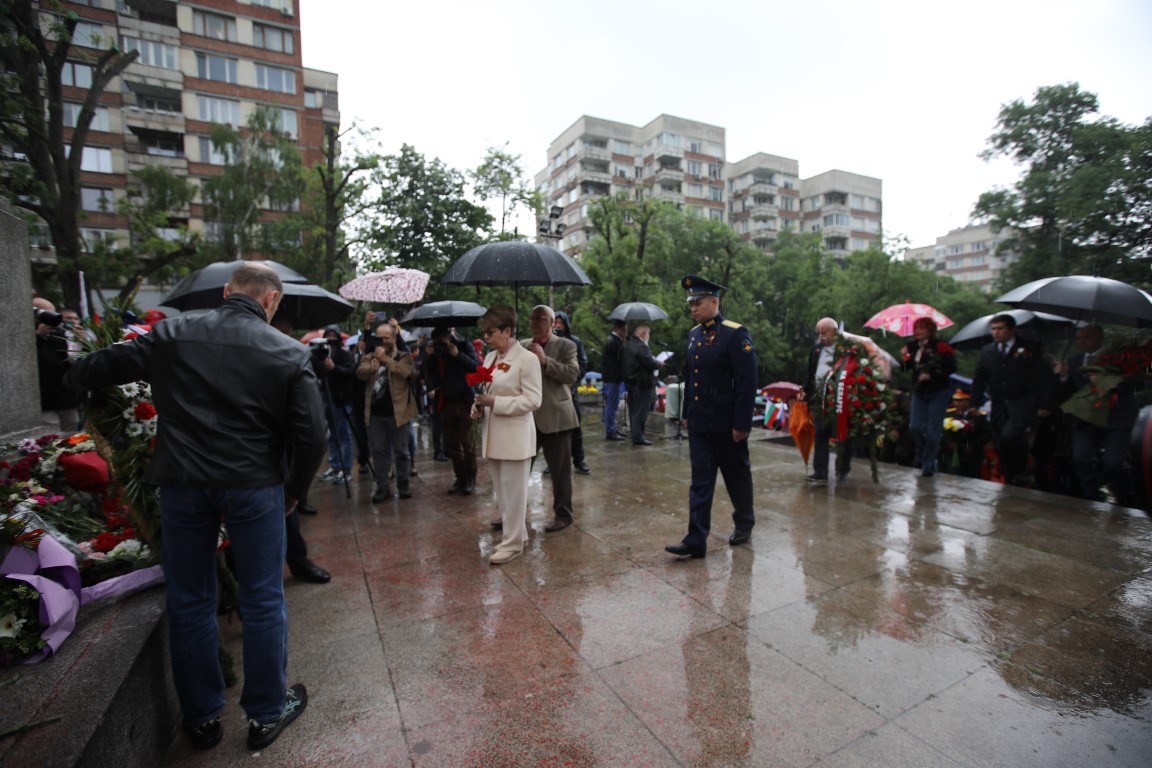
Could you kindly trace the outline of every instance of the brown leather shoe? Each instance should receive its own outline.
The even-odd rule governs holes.
[[[569,519],[554,519],[545,526],[544,530],[550,533],[562,530],[572,525],[573,520]]]

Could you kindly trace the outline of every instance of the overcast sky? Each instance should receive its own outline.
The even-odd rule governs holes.
[[[549,143],[583,114],[641,126],[664,113],[726,128],[728,162],[762,151],[798,160],[803,179],[835,168],[883,179],[884,229],[923,246],[965,223],[980,192],[1016,180],[1019,169],[1006,162],[987,164],[978,157],[994,127],[1001,105],[1017,98],[1030,99],[1038,87],[1076,81],[1100,98],[1101,112],[1129,124],[1144,123],[1152,111],[1152,0],[972,0],[951,4],[920,0],[847,0],[688,2],[681,0],[427,0],[415,3],[372,3],[301,0],[302,49],[305,66],[338,73],[342,119],[380,128],[383,152],[395,152],[403,142],[462,171],[479,165],[488,147],[508,144],[531,179],[546,164]]]

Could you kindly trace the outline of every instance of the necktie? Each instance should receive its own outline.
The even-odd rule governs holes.
[[[1008,344],[1003,341],[1000,345],[1000,353],[1002,358],[1007,357],[1008,348]]]

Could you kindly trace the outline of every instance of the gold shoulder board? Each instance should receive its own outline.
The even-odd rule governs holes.
[[[723,325],[730,328],[741,328],[742,325],[733,321],[725,319],[723,322]]]

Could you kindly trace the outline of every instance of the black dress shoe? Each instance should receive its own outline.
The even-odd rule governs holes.
[[[503,531],[503,524],[502,520],[495,520],[489,523],[489,524],[492,529],[498,531]]]
[[[448,494],[452,495],[463,492],[465,487],[465,481],[457,480],[448,490]]]
[[[546,476],[551,474],[551,472],[550,467],[545,467],[542,471],[542,475]]]
[[[555,519],[547,524],[544,529],[547,532],[554,532],[562,530],[572,525],[572,519]]]
[[[297,510],[300,514],[309,515],[318,515],[318,509],[310,505],[305,503],[298,504]]]
[[[437,453],[433,455],[434,461],[441,462],[447,462],[450,460],[445,453]]]
[[[690,558],[701,559],[705,557],[705,552],[691,549],[688,545],[682,543],[677,545],[671,545],[664,547],[665,551],[680,558]]]
[[[475,478],[471,478],[467,480],[461,493],[464,495],[472,495],[475,493],[476,483]]]
[[[645,438],[643,438],[639,441],[633,441],[633,446],[650,446],[654,444]]]
[[[384,501],[390,500],[394,497],[390,490],[379,491],[372,494],[371,499],[372,503],[378,503]]]
[[[728,542],[731,546],[735,546],[749,542],[751,537],[751,530],[736,530],[731,535]]]
[[[582,461],[574,464],[574,469],[580,474],[587,475],[591,473],[590,467],[588,466],[586,462]]]
[[[295,578],[302,581],[321,584],[329,582],[331,578],[330,574],[325,570],[316,565],[312,561],[308,560],[301,564],[289,566],[290,571]]]
[[[402,500],[411,499],[413,495],[410,491],[405,490],[398,493],[398,497]]]
[[[611,433],[613,434],[606,435],[605,439],[609,441],[623,441],[627,438],[621,435],[616,433]]]

